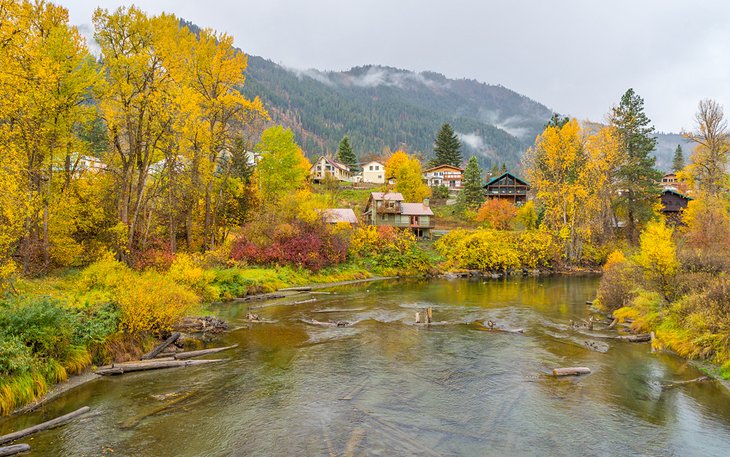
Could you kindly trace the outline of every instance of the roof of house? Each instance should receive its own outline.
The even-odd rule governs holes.
[[[321,160],[323,159],[328,163],[333,166],[343,171],[350,172],[350,168],[346,165],[335,160],[327,157],[323,155],[322,155],[313,163],[312,168]]]
[[[323,215],[326,222],[331,223],[335,223],[344,222],[352,224],[357,224],[358,222],[357,218],[353,210],[348,208],[335,208],[331,209],[327,209],[323,211]]]
[[[669,187],[665,187],[661,193],[661,194],[665,194],[668,193],[679,197],[685,199],[689,200],[693,200],[693,198],[685,195],[681,193],[677,190],[675,188]]]
[[[462,172],[464,171],[463,169],[458,167],[447,164],[443,164],[441,165],[424,170],[423,172],[426,173],[436,170],[444,168],[448,168]]]
[[[511,177],[516,181],[518,181],[523,184],[529,187],[529,183],[528,183],[524,180],[516,176],[509,172],[505,172],[498,176],[489,180],[485,185],[484,187],[490,186],[491,185],[495,183],[508,176]]]
[[[401,193],[393,192],[371,192],[371,198],[374,200],[400,201],[405,200]]]
[[[401,203],[401,214],[408,216],[415,216],[426,215],[433,216],[434,214],[429,206],[427,206],[422,203]]]
[[[377,164],[383,166],[385,165],[381,162],[377,161],[371,161],[366,163],[363,165]]]

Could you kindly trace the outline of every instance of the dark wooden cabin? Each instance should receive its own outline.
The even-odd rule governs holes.
[[[688,204],[692,199],[671,188],[665,188],[661,194],[662,212],[667,218],[676,222],[680,222],[681,212],[687,208]]]
[[[530,189],[529,184],[520,178],[508,172],[506,172],[498,176],[489,180],[484,187],[487,199],[506,199],[515,204],[521,204],[527,202],[527,194]]]

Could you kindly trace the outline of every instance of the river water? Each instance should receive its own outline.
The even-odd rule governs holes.
[[[245,324],[249,304],[225,304],[214,310],[238,329],[219,337],[212,345],[240,344],[236,349],[216,355],[230,360],[217,364],[103,378],[73,390],[36,413],[0,420],[0,435],[89,404],[94,412],[81,420],[25,440],[33,449],[31,455],[68,456],[221,456],[465,455],[574,456],[581,455],[730,456],[730,393],[715,381],[662,389],[662,384],[701,376],[695,367],[669,354],[651,354],[649,345],[594,339],[570,328],[569,321],[589,318],[586,302],[595,296],[597,277],[546,277],[487,281],[449,280],[407,280],[379,282],[330,289],[332,294],[303,295],[257,309],[256,313],[277,323]],[[545,376],[553,367],[586,365],[593,373],[582,377],[557,379]],[[475,324],[457,324],[478,319],[493,320],[499,328],[524,328],[524,334],[481,331]],[[413,325],[416,310],[432,306],[435,321],[449,323],[430,327]],[[339,328],[313,325],[306,320],[358,322],[351,327]],[[315,297],[315,302],[293,305],[286,303]],[[607,353],[587,347],[586,342],[603,349],[608,341]]]

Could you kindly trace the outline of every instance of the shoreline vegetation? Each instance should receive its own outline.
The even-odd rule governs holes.
[[[385,164],[381,185],[365,190],[342,184],[331,172],[313,184],[311,163],[291,130],[273,123],[261,99],[242,96],[248,57],[233,46],[233,37],[210,29],[199,29],[169,14],[152,16],[135,7],[96,10],[92,20],[99,53],[93,56],[65,9],[52,3],[18,0],[0,10],[0,100],[0,342],[0,416],[40,399],[51,387],[94,366],[138,359],[185,318],[206,313],[205,304],[311,284],[327,284],[394,276],[481,275],[485,277],[604,270],[595,305],[639,333],[655,332],[654,348],[718,364],[720,376],[730,377],[730,206],[729,141],[722,106],[711,100],[700,101],[695,131],[686,135],[696,146],[687,165],[679,148],[673,168],[687,207],[668,212],[659,202],[661,174],[654,165],[655,133],[639,95],[629,88],[609,113],[607,126],[554,114],[526,154],[520,172],[528,181],[518,206],[517,195],[485,194],[485,173],[474,156],[465,160],[457,134],[445,123],[429,158],[421,151],[353,151],[344,137],[336,157],[354,172],[365,159]],[[346,208],[362,216],[371,190],[400,193],[405,204],[433,205],[434,223],[413,216],[402,229],[390,226],[392,209],[386,208],[366,226],[325,222],[327,209]],[[456,196],[444,186],[428,187],[422,175],[425,163],[464,166],[462,188]],[[449,229],[436,241],[417,240],[415,233]]]

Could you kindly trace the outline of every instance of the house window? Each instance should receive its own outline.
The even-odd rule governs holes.
[[[375,168],[376,171],[379,171],[380,170],[380,166],[378,165],[376,165]]]
[[[317,168],[318,171],[321,171],[321,165],[318,165]]]
[[[382,175],[378,175],[378,179],[382,179]]]

